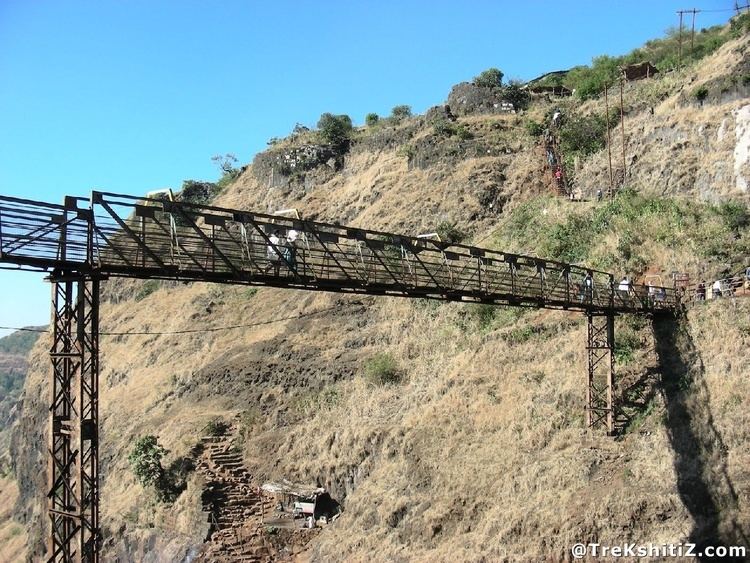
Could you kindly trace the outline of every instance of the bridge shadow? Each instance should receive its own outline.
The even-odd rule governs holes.
[[[623,387],[617,411],[616,427],[618,435],[624,435],[635,430],[653,410],[655,404],[654,400],[659,393],[658,381],[660,376],[660,369],[656,366],[651,366],[636,380]]]
[[[683,315],[666,314],[655,317],[653,321],[655,348],[661,372],[658,389],[666,405],[666,423],[669,441],[674,453],[674,464],[680,498],[694,521],[688,541],[696,544],[696,553],[700,553],[705,546],[749,546],[747,532],[742,529],[735,517],[738,501],[738,496],[727,467],[727,448],[714,422],[703,361],[688,331],[687,320]],[[724,561],[743,561],[745,558],[723,558]]]

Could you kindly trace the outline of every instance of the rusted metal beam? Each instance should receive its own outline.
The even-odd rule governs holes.
[[[52,382],[50,405],[48,514],[51,527],[48,548],[48,561],[53,563],[76,561],[91,563],[99,561],[100,528],[99,523],[98,438],[98,387],[99,365],[98,355],[99,281],[77,272],[55,272],[50,278],[52,285],[52,345],[50,351]]]
[[[604,429],[609,435],[613,435],[615,431],[615,407],[613,398],[615,379],[615,360],[614,315],[587,312],[587,367],[588,367],[585,410],[587,427],[594,429]]]

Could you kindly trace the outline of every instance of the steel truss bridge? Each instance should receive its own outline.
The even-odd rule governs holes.
[[[51,529],[48,546],[48,561],[99,561],[101,541],[99,517],[98,416],[99,394],[99,281],[111,277],[122,277],[255,285],[308,290],[432,299],[522,307],[569,310],[584,313],[588,319],[587,346],[586,422],[589,427],[614,432],[614,317],[622,312],[649,315],[669,313],[680,305],[675,289],[632,286],[629,291],[618,291],[613,274],[555,261],[421,238],[205,205],[93,191],[89,198],[66,197],[62,205],[0,196],[0,267],[46,272],[52,287],[51,387],[49,428],[48,513]],[[292,229],[299,234],[293,245],[286,242]]]

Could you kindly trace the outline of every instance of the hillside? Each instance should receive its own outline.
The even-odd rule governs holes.
[[[18,487],[11,474],[11,461],[9,451],[10,429],[18,414],[19,408],[19,401],[29,367],[28,356],[39,336],[39,332],[23,331],[16,331],[0,339],[0,494],[5,500],[0,511],[0,542],[3,546],[0,553],[4,558],[10,560],[23,553],[26,534],[23,528],[19,523],[12,521],[12,508],[17,499]],[[45,327],[28,327],[37,330]]]
[[[16,331],[0,339],[0,475],[8,472],[8,461],[7,454],[9,435],[8,431],[14,421],[17,410],[17,403],[20,397],[24,384],[25,377],[28,370],[28,356],[39,336],[39,332],[27,331]],[[27,327],[33,330],[40,330],[45,327]]]
[[[750,457],[748,453],[750,300],[730,299],[704,303],[676,320],[617,319],[622,434],[614,440],[584,428],[585,318],[571,313],[211,285],[111,280],[105,282],[101,318],[102,332],[175,332],[206,328],[202,333],[101,336],[101,441],[102,508],[106,561],[199,561],[209,527],[203,507],[210,492],[204,445],[226,424],[254,486],[281,480],[325,486],[345,511],[319,532],[294,539],[268,525],[253,540],[266,557],[323,561],[490,561],[561,560],[577,541],[661,543],[687,541],[748,545],[750,526]],[[575,202],[554,195],[540,142],[529,123],[544,124],[558,107],[569,123],[603,113],[603,99],[535,99],[523,114],[452,110],[455,122],[441,109],[356,129],[345,156],[315,145],[315,132],[304,131],[274,143],[220,190],[214,204],[265,211],[295,208],[307,218],[411,234],[439,231],[486,246],[585,263],[641,279],[685,271],[694,280],[731,274],[750,263],[748,196],[750,131],[749,85],[737,80],[724,90],[726,77],[749,75],[748,36],[727,41],[710,56],[679,70],[625,86],[626,123],[625,171],[619,170],[622,188],[612,201],[596,202],[595,191],[609,183],[607,151],[600,144],[570,157],[570,176],[587,201]],[[38,560],[43,550],[48,376],[45,335],[33,350],[11,446],[14,478],[0,482],[7,498],[15,498],[16,514],[0,513],[4,558]],[[155,434],[168,452],[162,463],[181,485],[167,501],[138,482],[127,459],[139,437]],[[610,143],[613,154],[622,154],[619,134]],[[698,87],[708,91],[700,102],[693,94]]]

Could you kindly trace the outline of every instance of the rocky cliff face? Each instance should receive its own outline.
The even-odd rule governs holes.
[[[585,431],[583,417],[584,319],[561,312],[489,310],[474,306],[209,285],[164,283],[138,301],[140,282],[111,280],[106,286],[102,311],[103,332],[175,332],[205,328],[205,332],[102,337],[101,366],[102,511],[108,561],[190,560],[205,540],[205,514],[201,514],[202,479],[195,473],[174,505],[163,504],[137,483],[125,460],[138,436],[155,433],[169,451],[165,465],[189,456],[213,420],[239,420],[243,459],[256,483],[282,479],[326,486],[346,510],[312,542],[309,554],[318,561],[393,560],[562,559],[575,541],[742,542],[750,521],[746,432],[750,426],[741,398],[747,396],[747,302],[732,308],[717,302],[689,313],[691,342],[665,340],[664,329],[624,318],[617,326],[632,336],[633,353],[620,366],[620,395],[634,404],[629,432],[617,441]],[[438,132],[422,117],[361,132],[341,164],[332,167],[318,149],[278,146],[260,157],[215,201],[218,205],[267,211],[296,207],[304,217],[411,234],[433,231],[446,222],[479,241],[504,228],[502,240],[512,240],[511,217],[520,204],[550,191],[543,177],[543,156],[523,127],[526,117],[542,118],[553,105],[540,101],[525,115],[473,114],[457,121],[471,134],[467,139]],[[679,89],[740,68],[748,41],[730,43],[701,67],[628,87],[627,183],[645,193],[683,196],[714,201],[746,197],[746,100],[730,99],[698,105],[682,100]],[[20,488],[16,518],[29,532],[29,558],[36,561],[43,553],[47,366],[42,343],[35,350],[11,449]],[[590,195],[607,177],[606,150],[582,162],[575,181]],[[382,385],[366,374],[367,361],[385,352],[396,364],[400,382]],[[705,511],[695,504],[685,483],[696,485],[717,510]],[[580,208],[543,204],[540,212],[562,219]],[[684,351],[682,364],[659,361],[670,349]],[[672,241],[646,240],[666,256]],[[600,111],[599,101],[565,111]],[[294,159],[294,170],[276,170],[276,164]],[[696,435],[705,449],[687,444]]]
[[[7,450],[9,437],[9,430],[16,417],[18,410],[18,402],[29,367],[28,355],[39,335],[35,330],[43,330],[43,327],[29,327],[30,331],[17,331],[0,339],[0,472],[8,468]]]

